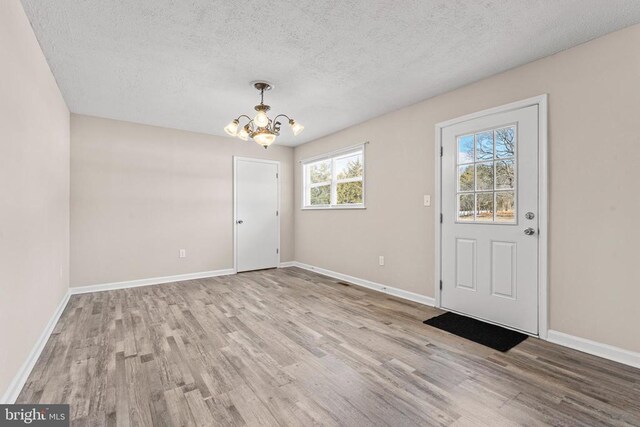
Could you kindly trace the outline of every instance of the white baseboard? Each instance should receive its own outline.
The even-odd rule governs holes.
[[[58,305],[48,323],[29,354],[26,360],[23,364],[0,400],[0,404],[13,404],[16,400],[27,380],[57,323],[67,304],[71,294],[67,291]]]
[[[557,344],[600,357],[638,368],[640,368],[640,353],[634,352],[617,347],[593,341],[553,330],[548,330],[547,341]]]
[[[371,281],[336,272],[322,268],[294,261],[288,266],[293,266],[318,273],[363,287],[391,295],[414,302],[433,307],[436,304],[434,298],[399,289],[397,288],[384,285]]]
[[[183,281],[212,277],[235,274],[235,269],[223,269],[222,270],[218,270],[169,276],[151,278],[109,283],[93,285],[73,287],[70,288],[71,295],[111,290],[128,288]]]
[[[294,261],[288,261],[286,262],[282,262],[280,263],[278,268],[284,268],[291,267],[295,266],[296,262]]]

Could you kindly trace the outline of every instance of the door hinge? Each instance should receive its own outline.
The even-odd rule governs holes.
[[[443,223],[443,215],[441,212],[440,217],[440,223]]]
[[[442,158],[443,156],[443,146],[441,146],[440,154]]]
[[[276,251],[277,254],[279,254],[279,248],[277,248]]]
[[[276,216],[279,216],[279,211],[276,211]]]
[[[443,284],[442,280],[440,280],[439,285],[440,290],[444,289],[443,288]]]
[[[279,178],[279,174],[277,172],[276,174],[276,178]]]

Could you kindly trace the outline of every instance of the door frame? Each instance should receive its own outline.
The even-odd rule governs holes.
[[[491,108],[435,124],[436,137],[434,146],[435,160],[435,216],[435,265],[434,272],[435,306],[441,309],[441,291],[440,287],[442,264],[442,234],[440,218],[442,211],[442,171],[441,164],[442,130],[447,127],[481,117],[515,110],[531,106],[538,106],[538,132],[539,137],[538,146],[538,216],[539,222],[538,271],[538,336],[542,339],[547,339],[548,325],[548,188],[548,94],[544,94],[492,108]]]
[[[277,244],[278,248],[276,268],[280,266],[281,258],[281,213],[281,190],[280,167],[280,161],[270,160],[237,156],[233,155],[233,216],[232,220],[233,234],[233,266],[234,274],[238,274],[238,253],[237,230],[237,165],[238,161],[247,161],[259,163],[275,164],[277,168],[277,209],[278,213],[277,218]]]

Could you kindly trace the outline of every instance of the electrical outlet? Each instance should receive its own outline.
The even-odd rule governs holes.
[[[384,256],[379,256],[379,264],[380,266],[384,266]]]
[[[179,252],[179,257],[182,258],[186,258],[186,249],[180,249]]]
[[[431,199],[430,195],[424,195],[424,206],[427,207],[431,206]]]

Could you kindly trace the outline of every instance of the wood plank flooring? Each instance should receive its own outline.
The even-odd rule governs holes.
[[[441,311],[345,284],[294,267],[184,282],[73,296],[19,397],[18,403],[70,403],[73,426],[187,426],[240,425],[455,426],[563,425],[567,426],[640,425],[640,371],[532,338],[504,354],[421,324]]]

